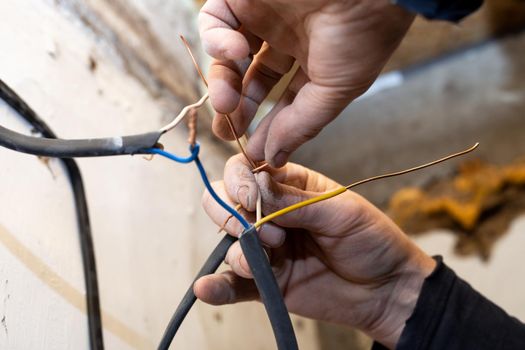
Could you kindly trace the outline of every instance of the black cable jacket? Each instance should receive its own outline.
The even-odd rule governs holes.
[[[225,257],[228,250],[237,239],[234,237],[227,234],[221,240],[206,261],[185,294],[170,321],[165,331],[158,348],[160,350],[167,350],[184,319],[197,299],[193,291],[193,285],[196,280],[206,275],[214,273],[224,260]]]
[[[239,240],[244,254],[250,267],[253,276],[262,301],[269,317],[276,341],[279,350],[297,350],[298,346],[291,320],[275,277],[267,257],[260,243],[256,229],[252,226],[241,234]]]
[[[39,118],[35,128],[42,133],[43,138],[27,136],[13,131],[0,126],[0,145],[13,150],[40,156],[59,158],[91,157],[147,153],[143,150],[155,147],[163,132],[157,131],[136,135],[117,137],[88,139],[70,140],[58,139],[53,133],[49,134],[45,134],[42,130],[49,132],[49,128],[45,127],[45,124],[19,96],[3,82],[0,79],[0,97],[6,101],[13,109],[18,110],[20,114],[25,113],[35,121],[34,117]]]
[[[145,149],[154,148],[158,141],[162,133],[159,131],[136,135],[118,137],[87,139],[72,140],[32,137],[18,133],[0,126],[0,145],[13,150],[34,155],[58,158],[89,157],[112,156],[118,155],[141,154],[146,154]]]
[[[92,350],[104,350],[99,296],[95,257],[88,208],[83,182],[79,167],[73,159],[65,158],[62,161],[65,167],[71,184],[74,197],[77,220],[84,273],[85,282],[89,338],[90,346]],[[39,132],[46,138],[56,138],[55,134],[43,120],[11,89],[0,79],[0,97]]]

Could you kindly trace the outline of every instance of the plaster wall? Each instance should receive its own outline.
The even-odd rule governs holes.
[[[198,94],[196,76],[191,65],[173,59],[169,70],[155,70],[156,56],[138,55],[137,51],[149,49],[137,34],[135,47],[126,46],[127,42],[100,30],[80,14],[90,5],[92,17],[111,3],[103,1],[66,1],[22,0],[0,2],[0,76],[28,102],[59,135],[67,138],[124,135],[159,128],[185,104]],[[149,162],[138,156],[78,160],[85,182],[92,223],[102,305],[105,342],[108,349],[154,349],[174,309],[202,262],[220,238],[215,227],[199,207],[203,186],[194,165],[182,166],[157,157]],[[1,349],[88,349],[88,344],[82,269],[71,190],[60,163],[50,159],[48,166],[35,157],[17,153],[1,148],[0,153],[0,344]],[[173,347],[179,349],[273,349],[274,340],[262,306],[256,303],[217,308],[198,303],[179,332]],[[152,32],[170,56],[184,53],[182,46],[168,46],[170,34],[177,41],[178,28],[195,39],[193,4],[189,1],[176,0],[161,15]],[[228,153],[202,131],[200,139],[203,161],[212,180],[219,180]],[[303,349],[317,349],[313,322],[296,320],[298,336]],[[2,102],[0,102],[0,124],[28,134],[30,128]],[[183,127],[162,138],[166,148],[178,154],[187,152],[186,131]],[[162,6],[160,2],[134,0],[133,5],[146,20]],[[127,60],[123,54],[136,54],[133,60]],[[172,86],[186,86],[180,94]],[[139,75],[136,69],[140,62],[144,62]],[[112,23],[121,23],[119,18],[111,18]],[[105,11],[106,16],[117,15]]]

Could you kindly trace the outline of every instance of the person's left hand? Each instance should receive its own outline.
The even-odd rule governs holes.
[[[337,197],[305,207],[275,219],[273,223],[263,225],[259,233],[262,242],[269,248],[268,253],[287,306],[291,312],[316,319],[339,323],[358,328],[384,344],[393,347],[414,307],[423,281],[435,266],[434,260],[421,251],[389,218],[362,197],[349,190]],[[224,181],[213,184],[221,197],[235,203],[241,203],[249,219],[253,219],[257,195],[257,184],[260,188],[264,214],[268,214],[297,202],[314,197],[326,191],[341,187],[337,183],[320,174],[291,162],[282,168],[259,173],[256,178],[250,171],[250,166],[241,154],[229,160],[225,168]],[[226,260],[233,270],[223,273],[204,277],[195,282],[194,289],[197,298],[212,304],[224,304],[256,299],[258,295],[249,268],[238,241],[229,250]],[[215,223],[222,226],[229,214],[206,193],[203,199],[204,208]],[[243,229],[239,222],[232,217],[225,227],[228,233],[237,236]]]

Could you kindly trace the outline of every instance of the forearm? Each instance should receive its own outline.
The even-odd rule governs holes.
[[[525,325],[516,319],[510,316],[503,310],[475,290],[467,283],[456,276],[454,272],[438,259],[438,265],[434,271],[424,282],[416,305],[413,312],[404,325],[403,329],[396,346],[397,350],[429,350],[448,349],[452,350],[525,349]],[[385,349],[377,342],[372,349],[376,350]],[[382,343],[390,348],[392,344]]]
[[[415,254],[404,264],[397,270],[390,283],[379,289],[376,297],[384,301],[380,302],[382,309],[378,318],[371,324],[363,330],[374,339],[390,349],[395,349],[398,342],[405,327],[406,322],[413,313],[415,309],[426,278],[431,275],[436,267],[436,261],[421,251],[417,250]]]

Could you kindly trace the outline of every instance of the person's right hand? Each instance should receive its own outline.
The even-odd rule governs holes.
[[[277,218],[273,223],[263,225],[259,233],[262,242],[268,246],[270,259],[287,306],[291,312],[311,318],[344,324],[361,329],[380,342],[393,348],[397,342],[407,319],[414,309],[423,281],[435,267],[434,260],[421,251],[389,218],[362,197],[348,190],[340,196],[308,206]],[[241,154],[229,159],[225,169],[224,182],[215,182],[214,187],[222,198],[234,205],[240,203],[252,219],[257,197],[257,185],[260,186],[264,214],[267,215],[282,208],[339,187],[337,183],[318,173],[298,165],[291,163],[279,169],[252,175],[250,166]],[[249,268],[238,241],[229,250],[226,261],[234,271],[203,277],[194,284],[194,292],[199,299],[212,304],[225,304],[258,298]],[[203,198],[204,208],[213,221],[219,225],[223,225],[229,214],[206,193]],[[242,229],[241,223],[231,218],[225,228],[229,234],[238,236]]]
[[[212,105],[218,113],[230,113],[238,135],[244,133],[262,102],[276,83],[297,62],[300,68],[276,105],[259,126],[248,144],[248,151],[255,160],[266,160],[275,168],[285,164],[290,154],[305,142],[314,137],[354,99],[366,91],[376,78],[412,23],[414,15],[387,0],[208,0],[200,11],[199,28],[204,49],[214,58],[209,75],[209,93]],[[222,138],[232,140],[232,135],[222,115],[214,117],[213,127],[215,134]]]

